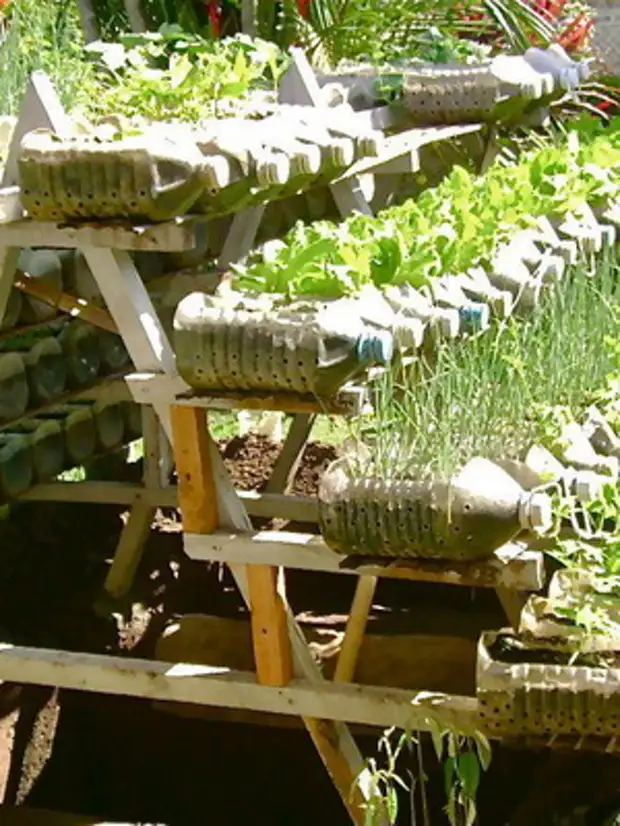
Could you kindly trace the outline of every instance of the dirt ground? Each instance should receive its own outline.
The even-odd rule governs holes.
[[[5,802],[117,819],[176,825],[259,826],[348,826],[344,810],[304,731],[263,729],[256,726],[177,718],[154,709],[145,701],[6,684],[0,688],[0,783],[5,782]],[[120,531],[121,508],[102,506],[29,503],[16,507],[11,521],[0,524],[0,632],[3,642],[148,657],[167,620],[185,613],[207,613],[223,617],[238,617],[245,609],[229,577],[221,584],[219,569],[190,561],[183,556],[178,521],[174,514],[159,514],[132,595],[133,606],[123,620],[97,615],[93,608]],[[551,810],[570,809],[595,794],[604,798],[620,786],[618,761],[606,756],[583,755],[549,758],[548,753],[495,748],[492,766],[479,795],[482,825],[552,826]],[[494,593],[462,589],[383,581],[376,599],[393,620],[405,623],[426,606],[449,607],[465,616],[473,610],[502,619]],[[352,578],[291,572],[286,583],[295,614],[346,615],[352,595]],[[263,485],[279,449],[259,438],[233,440],[222,445],[225,460],[238,486],[249,489]],[[310,444],[294,485],[297,493],[314,494],[319,472],[335,455],[331,446]],[[425,756],[433,824],[443,824],[443,777],[429,749]],[[376,737],[359,743],[368,755],[376,753]],[[405,795],[402,824],[412,824]],[[139,466],[129,466],[128,474],[139,473]]]

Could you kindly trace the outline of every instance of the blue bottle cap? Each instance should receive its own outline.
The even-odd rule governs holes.
[[[477,304],[473,303],[459,308],[459,315],[464,326],[469,330],[477,331],[487,329],[490,319],[490,310],[487,304]]]
[[[358,339],[356,349],[356,353],[360,363],[365,364],[371,363],[386,364],[390,362],[392,358],[394,350],[394,341],[392,333],[382,330],[380,331],[368,331],[361,334]]]

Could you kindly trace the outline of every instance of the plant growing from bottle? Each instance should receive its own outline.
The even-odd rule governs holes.
[[[400,809],[398,789],[409,793],[412,823],[420,822],[425,826],[432,826],[427,795],[421,732],[399,731],[391,727],[384,732],[378,743],[378,758],[372,758],[367,762],[370,773],[370,801],[365,811],[365,826],[373,826],[385,822],[386,816],[390,826],[396,823]],[[480,731],[464,732],[454,728],[443,728],[430,717],[427,723],[436,757],[443,765],[446,800],[445,811],[451,826],[473,826],[477,817],[477,794],[483,773],[490,765],[492,752],[488,739]],[[408,776],[408,782],[402,778],[404,771]],[[418,810],[421,815],[421,822],[417,817]],[[378,763],[383,756],[383,764]]]

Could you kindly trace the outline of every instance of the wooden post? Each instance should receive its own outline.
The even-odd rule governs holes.
[[[184,531],[205,534],[212,533],[217,529],[219,521],[216,484],[213,468],[206,409],[174,405],[171,409],[171,421],[178,478],[178,493]],[[292,658],[285,605],[278,587],[278,568],[262,565],[249,565],[246,572],[249,595],[254,653],[259,682],[270,685],[282,686],[290,682],[293,673]]]
[[[333,678],[335,682],[351,682],[354,677],[361,646],[365,632],[372,603],[379,578],[372,576],[362,576],[358,579],[344,638]]]

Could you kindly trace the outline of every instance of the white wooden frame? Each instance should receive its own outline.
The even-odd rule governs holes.
[[[0,225],[0,317],[4,311],[13,281],[18,250],[22,246],[44,246],[81,249],[138,374],[162,381],[168,389],[145,398],[136,382],[127,382],[137,401],[146,403],[144,429],[146,454],[144,484],[138,491],[127,486],[70,487],[42,486],[38,492],[46,498],[83,496],[118,497],[130,504],[130,513],[105,585],[110,596],[122,596],[133,576],[158,502],[175,500],[165,477],[160,426],[168,442],[172,439],[170,406],[180,402],[169,389],[175,385],[182,393],[172,348],[129,252],[136,249],[185,250],[194,248],[196,221],[189,217],[155,227],[64,227],[20,219],[15,189],[18,142],[27,130],[47,124],[63,135],[72,128],[50,83],[40,75],[34,75],[9,154],[0,200],[7,223]],[[226,673],[201,666],[171,665],[110,657],[0,646],[0,679],[28,682],[158,699],[261,710],[303,716],[325,764],[333,777],[354,823],[363,824],[363,811],[348,804],[342,777],[359,778],[362,795],[367,800],[373,794],[364,761],[344,721],[426,728],[431,717],[443,725],[482,728],[474,699],[420,694],[412,698],[410,693],[326,682],[290,609],[284,606],[296,678],[284,687],[260,686],[253,675]],[[243,544],[252,533],[248,511],[269,501],[283,508],[285,480],[310,430],[312,411],[305,411],[306,420],[298,419],[272,491],[257,498],[236,494],[214,441],[207,436],[215,476],[220,528],[241,536]],[[419,130],[419,136],[391,142],[384,155],[356,166],[329,185],[342,216],[354,210],[372,214],[360,175],[410,171],[417,168],[417,148],[429,140],[429,130]],[[341,681],[353,676],[358,645],[372,601],[377,576],[384,575],[383,569],[347,571],[362,576],[347,635],[346,657],[337,672]],[[323,106],[318,83],[303,54],[295,49],[291,71],[283,85],[282,100],[318,108]],[[260,205],[235,216],[219,262],[223,268],[251,250],[264,209]],[[525,579],[514,578],[514,563],[495,560],[498,586],[524,585],[536,586],[540,578],[540,555],[530,555],[522,565]],[[259,561],[233,543],[220,558],[228,564],[245,603],[252,608],[246,565]],[[306,567],[308,546],[300,548],[293,542],[278,544],[277,553],[264,544],[260,561],[276,566]],[[355,115],[350,123],[338,128],[358,131],[391,122],[390,112]],[[196,557],[211,558],[218,538],[186,536],[186,548]],[[332,553],[318,542],[315,549],[316,570],[337,570]],[[337,115],[325,109],[326,119]],[[25,498],[37,498],[37,490]]]

